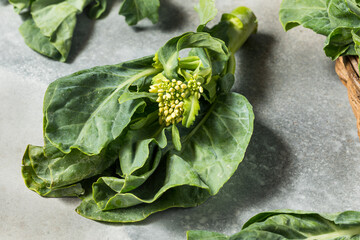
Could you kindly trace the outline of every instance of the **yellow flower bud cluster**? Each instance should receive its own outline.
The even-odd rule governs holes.
[[[190,96],[197,93],[198,99],[203,90],[200,82],[196,82],[196,80],[191,80],[187,82],[187,84],[182,81],[173,79],[171,81],[167,79],[163,79],[162,81],[154,84],[150,86],[149,92],[158,94],[157,100],[159,108],[159,120],[160,124],[165,124],[167,127],[171,124],[176,124],[182,120],[184,111],[183,107],[184,103],[184,99]]]
[[[199,99],[201,95],[202,92],[203,94],[203,87],[201,86],[201,82],[197,82],[196,80],[192,79],[187,82],[188,90],[190,91],[190,95],[195,95]]]

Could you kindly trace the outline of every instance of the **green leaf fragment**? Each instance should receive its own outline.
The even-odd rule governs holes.
[[[105,0],[95,0],[93,3],[87,6],[86,11],[87,16],[92,19],[98,19],[102,17],[105,13],[107,8],[107,1]]]
[[[27,21],[22,24],[20,31],[24,38],[26,44],[34,50],[50,58],[63,62],[67,60],[71,47],[72,39],[77,20],[77,15],[82,13],[85,9],[87,15],[92,19],[97,19],[102,17],[106,11],[107,7],[107,0],[19,0],[18,0],[8,0],[14,7],[15,12],[20,13],[25,9],[29,9],[30,16]],[[143,18],[148,18],[155,24],[158,20],[158,9],[160,5],[159,0],[124,0],[120,10],[120,14],[125,15],[128,25],[134,25]]]
[[[119,14],[125,16],[126,22],[130,25],[135,25],[141,20],[145,18],[148,18],[153,24],[157,23],[159,19],[158,10],[158,9],[160,5],[160,1],[158,0],[124,0],[122,4],[120,9]]]
[[[200,26],[198,27],[198,31],[200,31],[205,27],[207,23],[213,19],[217,14],[217,10],[215,4],[215,0],[200,0],[198,4],[195,6],[195,10],[196,10],[199,16],[200,20]]]
[[[182,123],[183,125],[184,126],[188,128],[193,124],[199,112],[200,108],[200,106],[198,98],[195,94],[184,100],[184,107],[183,105],[184,111]]]
[[[173,124],[172,127],[172,139],[174,146],[175,150],[180,151],[181,151],[181,144],[179,131],[175,124]]]
[[[60,53],[51,42],[50,39],[45,36],[41,33],[39,28],[38,28],[33,20],[34,19],[28,19],[20,26],[19,30],[24,39],[25,43],[31,48],[36,51],[51,58],[60,60],[62,57]]]
[[[13,5],[14,9],[15,12],[19,14],[22,10],[28,8],[31,4],[32,1],[30,0],[9,0],[9,3]]]

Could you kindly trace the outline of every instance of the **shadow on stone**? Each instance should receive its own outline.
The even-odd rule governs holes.
[[[8,0],[0,0],[0,6],[5,6],[9,4]]]
[[[135,26],[133,26],[134,31],[136,32],[140,32],[148,30],[149,31],[159,30],[163,32],[171,32],[176,30],[182,27],[186,22],[186,13],[184,12],[182,7],[175,4],[170,1],[166,0],[160,0],[159,15],[159,21],[158,23],[154,25],[149,22],[151,21],[147,21],[147,24],[140,22]]]
[[[186,18],[186,13],[184,12],[182,7],[175,4],[167,0],[161,0],[160,3],[161,4],[159,10],[159,19],[158,28],[162,31],[166,32],[170,32],[180,28],[185,24]]]
[[[79,198],[75,197],[64,197],[56,199],[58,200],[64,203],[64,204],[77,207],[79,204],[80,206],[81,200]]]
[[[250,103],[254,106],[256,106],[258,102],[266,101],[267,93],[272,84],[271,79],[273,70],[269,68],[274,64],[270,63],[275,59],[272,55],[272,50],[274,43],[274,38],[270,35],[259,33],[251,36],[241,49],[237,52],[238,58],[237,66],[236,81],[233,90],[246,96]]]
[[[88,18],[85,14],[81,14],[77,16],[77,23],[73,33],[72,46],[67,60],[66,63],[72,63],[81,52],[83,51],[91,37],[93,31],[94,25],[96,20],[92,20]]]

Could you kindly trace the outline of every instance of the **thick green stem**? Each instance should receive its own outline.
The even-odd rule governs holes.
[[[248,8],[244,7],[238,7],[229,14],[223,14],[221,20],[229,24],[229,27],[227,33],[229,40],[228,44],[228,48],[233,55],[245,42],[249,37],[249,36],[257,31],[257,21],[256,17],[252,11]]]

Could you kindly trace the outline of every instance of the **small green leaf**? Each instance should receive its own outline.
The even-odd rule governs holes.
[[[158,0],[124,0],[122,4],[120,9],[119,14],[125,16],[126,20],[126,22],[130,25],[135,25],[141,20],[145,18],[146,18],[150,19],[153,24],[157,23],[159,19],[158,10],[160,5],[160,1]]]
[[[200,108],[200,106],[198,98],[196,95],[192,95],[188,98],[184,99],[184,104],[183,109],[184,107],[184,112],[183,116],[182,125],[188,128],[193,124],[199,112]]]
[[[120,96],[119,100],[118,100],[120,104],[131,100],[143,98],[147,98],[155,102],[157,98],[157,94],[156,93],[142,92],[134,92],[126,91]]]
[[[215,0],[200,0],[198,4],[195,6],[195,10],[196,10],[199,16],[200,20],[200,26],[198,27],[198,31],[201,31],[209,21],[211,21],[217,14],[217,10],[215,4]]]
[[[86,13],[89,18],[94,19],[98,19],[102,17],[106,11],[107,7],[107,1],[105,0],[96,0],[86,8]]]
[[[15,12],[18,13],[19,13],[24,9],[28,8],[31,4],[32,0],[9,0],[9,3],[13,5],[14,7]]]
[[[172,128],[172,139],[174,146],[177,151],[181,151],[181,144],[179,131],[175,123],[174,125],[173,123]]]
[[[31,48],[36,51],[44,55],[54,59],[60,60],[62,57],[60,53],[51,42],[50,39],[42,34],[32,18],[31,18],[27,20],[20,26],[19,30],[24,39],[25,43]]]

